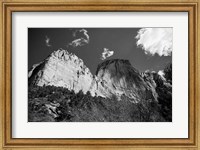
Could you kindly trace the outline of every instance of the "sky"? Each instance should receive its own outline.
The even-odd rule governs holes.
[[[172,51],[173,47],[172,38],[172,28],[28,28],[28,70],[33,65],[42,61],[52,53],[60,48],[65,49],[71,53],[73,53],[83,60],[85,64],[90,70],[94,74],[95,74],[98,64],[106,60],[111,59],[124,59],[129,60],[133,67],[139,70],[139,72],[143,72],[147,70],[154,71],[158,71],[163,69],[167,64],[172,62]]]

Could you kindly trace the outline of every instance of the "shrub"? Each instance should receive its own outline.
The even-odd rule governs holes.
[[[63,121],[67,122],[71,121],[76,122],[96,122],[96,121],[100,122],[104,121],[109,122],[109,121],[116,122],[138,122],[161,121],[165,121],[162,115],[163,115],[161,108],[157,102],[152,102],[143,100],[139,103],[132,103],[130,99],[126,97],[122,97],[122,100],[118,100],[114,95],[111,99],[99,97],[92,97],[89,91],[85,94],[81,91],[75,95],[74,91],[69,91],[68,89],[59,87],[49,86],[40,87],[36,86],[30,86],[28,93],[28,105],[29,121]],[[58,117],[54,118],[49,112],[45,106],[45,104],[51,104],[55,104],[59,103],[59,105],[54,113],[57,113]]]

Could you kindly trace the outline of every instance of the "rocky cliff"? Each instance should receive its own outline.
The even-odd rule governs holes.
[[[29,72],[29,85],[36,85],[41,86],[46,85],[51,85],[59,87],[64,87],[70,90],[74,90],[76,94],[77,93],[81,90],[85,93],[90,89],[91,84],[93,80],[93,76],[88,68],[84,65],[83,60],[82,60],[75,55],[68,52],[68,51],[62,49],[58,49],[60,50],[55,51],[42,62],[32,67]]]
[[[99,79],[99,82],[97,82],[97,90],[107,97],[111,97],[110,98],[114,95],[116,96],[118,100],[120,100],[124,97],[126,97],[134,103],[137,103],[142,100],[157,100],[157,95],[153,87],[149,85],[145,82],[143,78],[138,71],[133,67],[132,66],[128,60],[118,59],[113,59],[111,60],[107,60],[102,63],[98,65],[96,73],[97,79]]]
[[[143,100],[154,101],[158,101],[158,87],[161,85],[166,85],[166,88],[170,86],[164,78],[163,73],[160,75],[154,72],[147,72],[140,74],[137,69],[132,66],[128,60],[118,59],[107,60],[98,65],[96,72],[96,75],[92,75],[89,69],[85,66],[83,61],[75,55],[68,52],[67,50],[60,49],[56,51],[49,55],[46,59],[40,63],[33,66],[30,70],[28,75],[29,79],[29,85],[36,85],[41,86],[46,85],[44,86],[52,85],[58,87],[64,87],[77,93],[82,90],[85,95],[88,91],[93,96],[99,97],[98,96],[106,98],[112,98],[113,96],[120,100],[127,98],[133,103],[137,103]]]
[[[105,60],[105,61],[98,65],[95,76],[92,74],[89,69],[85,66],[83,61],[75,55],[68,52],[67,50],[60,49],[55,51],[43,61],[37,64],[33,65],[28,74],[29,94],[28,92],[29,121],[49,121],[67,121],[78,122],[82,121],[86,122],[95,121],[115,121],[126,121],[137,122],[146,121],[150,122],[157,121],[172,121],[172,65],[170,65],[163,70],[157,73],[148,71],[141,73],[131,65],[128,60],[118,59]]]

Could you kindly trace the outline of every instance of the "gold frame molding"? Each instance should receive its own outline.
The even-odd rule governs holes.
[[[147,150],[145,149],[154,150],[158,149],[191,150],[195,150],[200,149],[200,129],[199,127],[200,123],[199,119],[200,115],[198,110],[200,109],[199,102],[199,90],[200,52],[199,46],[200,40],[200,34],[199,30],[200,26],[199,22],[200,12],[199,8],[200,0],[127,0],[86,0],[0,0],[0,7],[1,11],[0,16],[1,19],[0,24],[0,46],[0,88],[0,142],[0,149],[8,150],[31,149],[49,149],[53,150],[76,149],[138,149]],[[159,11],[172,12],[186,11],[189,15],[189,138],[185,139],[14,139],[11,135],[12,128],[11,123],[11,105],[12,107],[11,94],[12,90],[11,85],[11,67],[12,49],[11,40],[12,12],[19,12],[17,11],[24,12],[28,11],[35,12],[51,11],[55,12],[62,11],[132,11],[142,12],[144,11],[159,12]]]

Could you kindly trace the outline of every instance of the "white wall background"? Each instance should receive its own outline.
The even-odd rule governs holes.
[[[188,136],[188,14],[185,12],[119,12],[111,12],[56,12],[14,12],[12,15],[12,50],[13,56],[12,60],[13,62],[12,79],[13,83],[12,100],[12,137],[15,138],[187,138]],[[101,123],[95,123],[91,122],[87,123],[76,123],[60,122],[46,123],[42,122],[34,123],[28,123],[27,77],[28,67],[27,57],[28,47],[28,39],[27,35],[28,27],[60,27],[64,28],[73,27],[129,27],[133,28],[136,27],[173,27],[173,51],[172,55],[173,67],[173,122],[169,123],[158,123],[160,122],[152,123],[142,123],[138,122],[132,123],[127,122],[119,123],[111,122]]]

